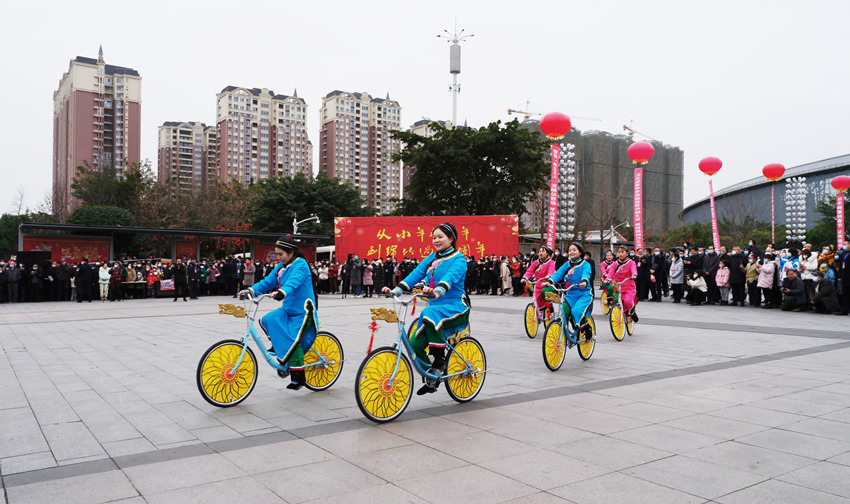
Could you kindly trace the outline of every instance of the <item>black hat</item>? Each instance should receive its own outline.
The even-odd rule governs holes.
[[[291,251],[297,249],[297,243],[290,235],[286,235],[279,238],[275,243],[275,248],[280,248],[286,251]]]
[[[570,246],[574,246],[578,248],[580,255],[582,255],[584,254],[584,250],[582,246],[579,242],[572,242]]]
[[[455,226],[450,223],[446,222],[437,226],[435,229],[439,229],[443,231],[450,239],[453,245],[457,240],[457,231]]]

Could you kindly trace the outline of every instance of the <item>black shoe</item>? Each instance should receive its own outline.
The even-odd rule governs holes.
[[[417,390],[417,395],[419,396],[424,395],[429,393],[433,393],[437,391],[437,388],[432,386],[428,384],[426,384]]]
[[[176,302],[177,300],[177,298],[175,298],[174,297],[173,302]]]
[[[842,316],[846,316],[849,314],[846,312],[836,312],[838,313],[834,313],[834,315]]]
[[[305,373],[303,369],[299,370],[290,370],[289,376],[290,374],[291,383],[287,385],[286,389],[293,390],[297,390],[301,389],[304,385],[305,381]]]
[[[639,321],[639,317],[637,316],[636,312],[634,312],[631,314],[631,318],[634,322],[638,322]]]
[[[187,298],[184,297],[183,300],[185,302],[187,302]]]

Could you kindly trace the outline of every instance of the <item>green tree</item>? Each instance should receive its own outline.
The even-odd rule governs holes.
[[[327,177],[323,172],[314,178],[309,178],[301,172],[293,177],[270,179],[264,180],[252,186],[256,192],[251,215],[254,231],[269,232],[292,233],[293,218],[301,220],[316,214],[319,218],[319,223],[312,221],[301,224],[298,230],[300,234],[323,234],[332,237],[326,242],[333,243],[333,218],[342,216],[351,217],[375,215],[375,208],[364,207],[360,192],[349,183],[342,183],[338,179]]]
[[[398,215],[462,215],[523,214],[528,201],[534,197],[535,191],[547,187],[546,176],[549,170],[545,160],[547,145],[537,134],[521,126],[517,119],[502,126],[500,120],[477,130],[470,128],[446,129],[433,122],[434,136],[426,138],[409,132],[395,131],[392,136],[404,142],[405,146],[393,159],[415,168],[402,200],[394,213]]]
[[[94,169],[86,162],[80,167],[71,185],[73,196],[80,200],[84,206],[109,206],[123,208],[136,215],[145,196],[156,184],[149,161],[142,163],[128,163],[123,176],[117,177],[114,167],[107,167],[102,170]]]
[[[837,205],[835,196],[828,195],[824,200],[821,200],[816,203],[815,211],[820,217],[815,226],[806,232],[807,237],[806,241],[811,243],[818,249],[826,245],[831,244],[839,248],[843,243],[834,244],[837,238],[837,226],[836,217]],[[845,224],[845,240],[850,239],[850,232]],[[847,207],[845,202],[845,209]]]
[[[67,220],[68,224],[85,225],[122,226],[126,227],[135,225],[135,218],[129,210],[113,206],[82,206],[71,213]]]

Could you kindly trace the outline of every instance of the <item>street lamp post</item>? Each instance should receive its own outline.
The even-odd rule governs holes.
[[[316,215],[314,215],[310,217],[302,220],[301,221],[297,221],[296,217],[293,218],[293,235],[296,235],[298,231],[298,226],[303,223],[313,220],[317,221],[316,222],[316,223],[320,223],[319,217]]]
[[[614,248],[613,245],[614,234],[615,230],[622,226],[629,227],[630,227],[630,221],[627,219],[625,222],[620,224],[616,226],[611,226],[609,238],[610,245],[610,249],[613,253]]]

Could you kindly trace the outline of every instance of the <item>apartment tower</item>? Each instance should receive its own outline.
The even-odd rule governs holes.
[[[199,122],[164,122],[158,129],[158,182],[171,186],[174,193],[185,191],[195,191],[205,188],[210,177],[218,176],[216,160],[216,128]]]

